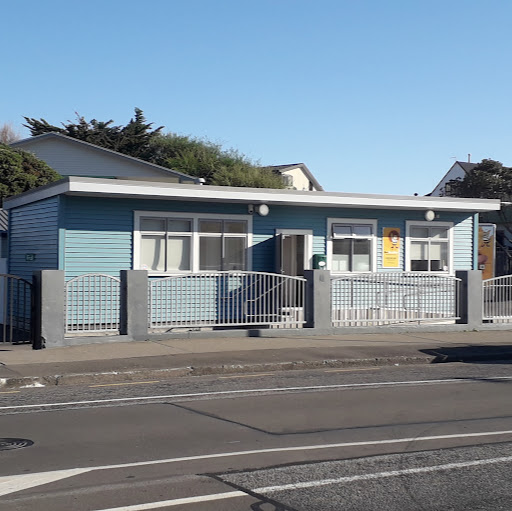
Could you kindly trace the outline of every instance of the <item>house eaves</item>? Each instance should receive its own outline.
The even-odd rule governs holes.
[[[10,209],[58,195],[67,195],[118,198],[145,198],[157,200],[169,200],[223,203],[265,204],[270,205],[312,207],[338,207],[372,209],[456,211],[477,212],[496,211],[500,209],[500,201],[488,199],[468,199],[443,197],[376,195],[273,189],[208,186],[167,183],[157,183],[144,181],[114,180],[95,178],[86,178],[69,176],[59,181],[4,200],[4,209]]]

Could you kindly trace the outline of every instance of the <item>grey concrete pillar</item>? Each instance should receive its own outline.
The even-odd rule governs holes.
[[[460,319],[456,322],[467,325],[469,329],[479,328],[482,324],[483,311],[482,292],[482,274],[480,270],[469,270],[467,271],[456,271],[456,277],[461,279],[460,286],[460,291],[458,299],[458,307]]]
[[[305,309],[306,328],[331,328],[331,307],[330,284],[330,272],[326,270],[304,270],[304,276],[307,280],[306,285],[306,304]]]
[[[121,270],[120,274],[121,282],[121,302],[120,333],[127,336],[132,340],[143,340],[147,339],[148,329],[148,272],[144,270]]]
[[[33,345],[33,349],[40,349],[45,347],[62,346],[65,344],[65,282],[64,271],[58,270],[42,270],[33,272],[33,277],[35,292],[35,337]]]

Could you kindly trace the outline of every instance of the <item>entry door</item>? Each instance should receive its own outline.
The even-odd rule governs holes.
[[[303,276],[305,269],[310,269],[311,265],[311,244],[312,233],[308,231],[285,230],[281,230],[276,233],[276,258],[277,266],[276,271],[281,274],[295,276]]]

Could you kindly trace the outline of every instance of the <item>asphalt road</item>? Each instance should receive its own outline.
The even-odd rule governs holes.
[[[251,511],[300,510],[390,510],[511,510],[512,502],[512,365],[506,364],[447,364],[355,370],[330,370],[196,378],[102,386],[76,386],[22,389],[0,394],[0,510],[31,511],[140,511],[148,509]]]

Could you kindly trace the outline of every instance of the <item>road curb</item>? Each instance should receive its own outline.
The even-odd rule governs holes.
[[[92,385],[153,380],[165,380],[190,376],[229,375],[297,370],[360,368],[445,363],[462,362],[507,361],[512,359],[512,352],[489,355],[483,354],[464,356],[452,356],[434,353],[430,355],[418,356],[398,356],[349,359],[311,360],[280,362],[235,364],[193,366],[180,368],[146,369],[118,371],[77,373],[24,377],[16,377],[0,378],[0,389],[8,389],[70,385]]]
[[[9,389],[48,386],[88,384],[102,384],[161,379],[171,379],[188,376],[229,375],[251,373],[330,368],[339,368],[376,367],[395,365],[429,364],[434,362],[435,356],[407,357],[401,356],[399,357],[382,357],[359,359],[342,359],[298,361],[259,363],[192,366],[188,367],[164,369],[145,369],[122,371],[75,373],[27,377],[9,377],[0,379],[0,388]]]

